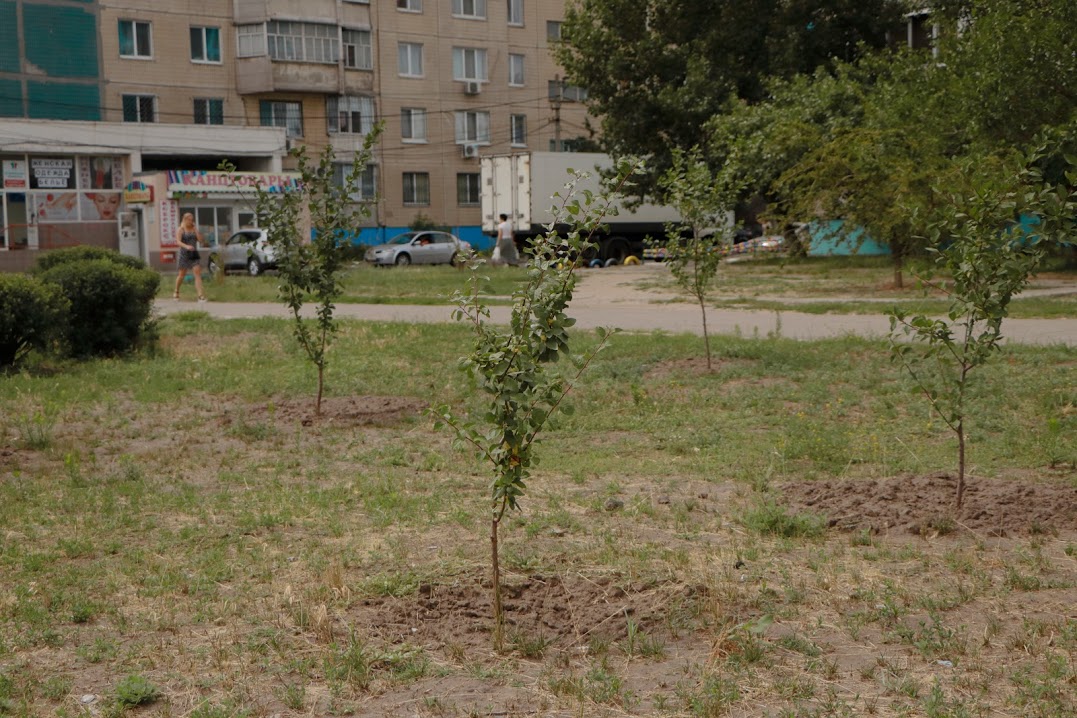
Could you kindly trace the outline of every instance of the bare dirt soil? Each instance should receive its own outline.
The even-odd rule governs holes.
[[[957,477],[947,473],[926,476],[900,476],[871,480],[788,482],[779,485],[791,509],[825,514],[831,526],[849,530],[864,529],[877,533],[890,532],[924,535],[944,533],[961,529],[988,536],[1025,535],[1077,531],[1077,485],[1041,482],[1018,482],[968,476],[961,511],[952,510],[956,495]]]

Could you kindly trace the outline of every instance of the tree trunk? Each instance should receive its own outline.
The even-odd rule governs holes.
[[[712,359],[706,315],[705,305],[702,297],[700,297],[700,304],[702,316],[703,335],[705,343],[705,347],[708,371],[712,371]]]
[[[316,402],[316,416],[320,417],[324,383],[324,365],[320,364],[318,366],[318,382]]]
[[[959,453],[958,482],[955,505],[955,510],[959,512],[962,506],[965,484],[965,435],[963,429],[963,421],[959,421],[957,425],[957,430]]]
[[[493,595],[494,625],[493,639],[495,652],[501,653],[503,649],[504,620],[500,580],[498,535],[499,525],[499,519],[495,517],[492,521],[490,534],[491,548],[492,585]]]

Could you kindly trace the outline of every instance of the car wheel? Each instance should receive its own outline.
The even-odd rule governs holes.
[[[409,255],[405,253],[401,253],[395,257],[395,264],[398,266],[407,266],[411,264],[411,259]]]
[[[449,264],[455,267],[462,266],[463,262],[462,258],[458,252],[454,252],[449,260]]]
[[[247,268],[250,276],[257,276],[261,274],[263,270],[262,266],[257,259],[251,258],[248,263]]]
[[[220,262],[220,257],[216,254],[210,254],[207,266],[207,273],[211,278],[217,275],[218,273],[223,271]]]

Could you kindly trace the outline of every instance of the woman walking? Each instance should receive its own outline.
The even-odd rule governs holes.
[[[183,215],[181,223],[176,232],[176,239],[180,249],[178,261],[178,271],[173,298],[175,301],[180,298],[179,289],[188,271],[192,270],[199,303],[207,300],[204,294],[201,275],[200,254],[198,250],[198,245],[204,242],[194,222],[194,215],[188,212]]]

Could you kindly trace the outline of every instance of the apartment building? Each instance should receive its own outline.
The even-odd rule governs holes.
[[[85,241],[110,246],[168,265],[170,224],[181,211],[194,211],[205,234],[215,238],[253,222],[249,199],[216,174],[221,159],[233,160],[243,171],[288,186],[289,148],[302,145],[316,152],[331,144],[337,155],[339,177],[347,175],[375,121],[384,126],[356,195],[371,204],[372,217],[360,240],[373,243],[422,218],[448,226],[480,247],[490,242],[480,232],[478,157],[484,154],[567,148],[572,138],[584,135],[585,112],[578,89],[564,86],[550,50],[559,39],[564,0],[175,0],[0,0],[0,160],[7,173],[0,176],[0,267],[13,265],[5,250],[47,248]],[[84,226],[108,172],[109,203],[120,205],[92,233]],[[73,202],[87,209],[64,213],[46,209],[48,201]],[[39,196],[38,174],[55,193]],[[46,177],[67,172],[65,184]]]

